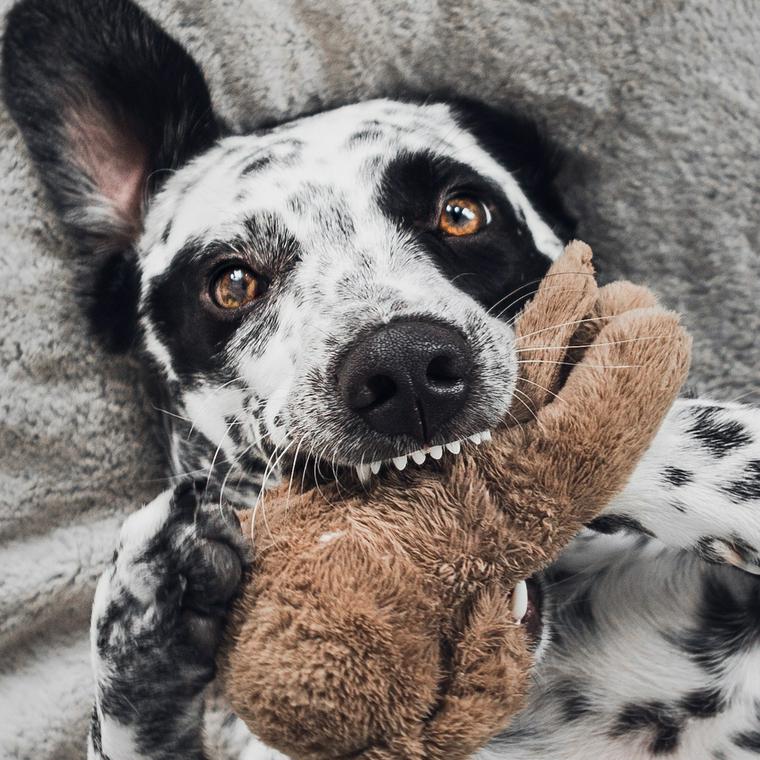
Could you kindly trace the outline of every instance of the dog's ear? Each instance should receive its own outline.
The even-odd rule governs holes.
[[[23,0],[9,12],[3,50],[3,81],[5,101],[24,138],[54,207],[78,247],[92,262],[94,298],[90,309],[96,328],[116,350],[130,343],[137,307],[138,277],[133,245],[141,231],[146,202],[169,172],[212,145],[220,134],[203,74],[190,56],[131,0]]]
[[[562,151],[556,144],[552,143],[535,122],[523,115],[504,109],[490,106],[479,101],[458,96],[444,98],[452,107],[460,125],[474,135],[482,147],[506,168],[516,179],[532,204],[565,244],[572,239],[577,225],[566,209],[557,188],[556,180],[563,161]]]

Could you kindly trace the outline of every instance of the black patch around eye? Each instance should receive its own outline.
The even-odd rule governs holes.
[[[246,264],[265,282],[281,282],[300,258],[300,250],[294,238],[275,217],[248,218],[243,224],[240,236],[232,241],[218,241],[206,244],[197,240],[191,241],[175,255],[167,270],[153,280],[147,298],[146,309],[162,341],[170,353],[175,371],[181,376],[191,378],[198,374],[223,371],[224,350],[244,319],[256,318],[256,330],[251,349],[256,349],[259,343],[277,329],[277,311],[268,304],[272,287],[250,309],[223,315],[204,305],[204,293],[208,294],[213,273],[228,261],[235,263],[229,256],[230,251],[249,251],[250,259]]]
[[[236,321],[215,319],[200,305],[200,293],[207,288],[205,267],[199,263],[204,246],[199,242],[192,242],[177,254],[167,270],[153,281],[147,300],[147,308],[162,341],[170,352],[175,371],[181,376],[187,376],[197,372],[207,372],[219,369],[219,353],[239,325]]]
[[[752,443],[752,438],[744,427],[738,422],[734,420],[719,420],[718,415],[720,411],[717,407],[706,407],[698,410],[693,416],[694,421],[688,432],[715,456],[720,457],[724,456],[733,450]]]
[[[378,204],[386,215],[415,234],[434,262],[459,289],[476,299],[496,316],[511,318],[533,294],[551,262],[547,257],[537,250],[524,220],[517,216],[501,190],[465,165],[451,159],[426,152],[400,154],[387,166],[379,185]],[[445,236],[437,230],[438,213],[443,197],[453,191],[492,202],[492,222],[473,235],[458,237]]]
[[[472,99],[457,96],[447,99],[459,123],[477,139],[478,143],[513,175],[533,206],[564,243],[568,242],[575,234],[576,222],[567,211],[557,190],[556,181],[565,157],[559,147],[548,139],[537,123],[525,116],[504,108],[497,108]]]

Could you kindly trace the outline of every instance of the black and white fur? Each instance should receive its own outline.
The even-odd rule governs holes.
[[[357,336],[396,319],[414,318],[452,326],[471,346],[474,370],[467,403],[427,444],[455,443],[492,428],[509,407],[518,358],[509,321],[567,239],[570,228],[552,189],[546,147],[526,121],[466,101],[376,100],[334,109],[250,134],[237,134],[217,119],[202,74],[188,55],[129,0],[24,0],[10,14],[4,49],[4,93],[57,211],[80,250],[86,301],[95,329],[113,350],[136,350],[144,359],[165,435],[168,470],[178,485],[127,519],[112,563],[98,585],[92,616],[92,655],[97,688],[88,755],[103,760],[223,757],[275,758],[231,719],[224,720],[226,750],[204,747],[204,707],[225,612],[248,558],[226,504],[254,504],[262,487],[280,477],[340,477],[353,468],[404,456],[421,446],[405,434],[383,435],[369,429],[346,408],[336,387],[335,368]],[[760,755],[760,411],[738,405],[684,400],[676,404],[624,492],[543,577],[546,630],[529,705],[479,757],[518,760],[537,758],[654,758],[737,760]],[[208,302],[209,279],[226,262],[242,262],[267,280],[268,292],[242,313],[222,314]],[[491,223],[473,238],[443,239],[434,228],[440,202],[461,189],[484,200]]]

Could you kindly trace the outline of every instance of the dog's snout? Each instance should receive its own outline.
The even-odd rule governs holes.
[[[461,410],[469,393],[473,364],[471,348],[464,337],[454,328],[431,322],[412,320],[393,322],[362,338],[353,345],[338,370],[339,389],[350,410],[362,417],[374,431],[388,435],[408,435],[424,444],[431,442],[436,433]]]

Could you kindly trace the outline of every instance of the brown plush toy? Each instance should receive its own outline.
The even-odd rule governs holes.
[[[266,494],[255,514],[245,513],[242,527],[253,537],[255,562],[232,621],[220,669],[233,709],[262,740],[294,758],[464,759],[488,741],[522,705],[532,664],[531,615],[516,623],[525,607],[523,580],[542,568],[622,489],[679,390],[687,372],[690,342],[675,315],[657,307],[648,291],[622,282],[597,290],[588,246],[574,242],[554,265],[516,325],[521,372],[512,415],[485,446],[465,445],[461,454],[403,472],[385,471],[368,486],[341,482],[298,493],[288,487]]]

